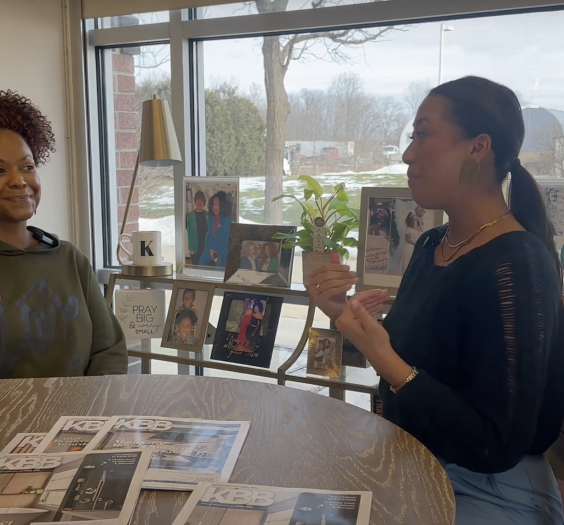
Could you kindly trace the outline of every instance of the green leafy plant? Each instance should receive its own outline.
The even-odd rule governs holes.
[[[348,204],[349,200],[343,183],[335,185],[330,195],[324,197],[324,191],[321,185],[311,176],[301,175],[298,180],[305,183],[306,187],[303,191],[303,196],[284,194],[274,198],[272,202],[286,198],[293,199],[299,203],[302,208],[301,223],[302,228],[294,234],[275,234],[274,239],[285,241],[281,247],[286,248],[300,247],[305,251],[312,252],[314,240],[314,220],[320,216],[325,222],[325,233],[323,241],[325,252],[338,252],[342,257],[349,258],[348,248],[358,246],[358,240],[350,235],[351,231],[359,227],[359,211],[350,208]]]

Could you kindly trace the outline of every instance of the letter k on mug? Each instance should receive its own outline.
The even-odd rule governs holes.
[[[161,231],[138,231],[131,234],[124,234],[120,236],[120,247],[131,259],[134,265],[141,266],[154,266],[162,263]],[[132,253],[125,249],[123,245],[124,240],[129,240],[132,244]]]

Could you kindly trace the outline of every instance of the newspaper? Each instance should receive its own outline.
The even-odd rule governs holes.
[[[87,446],[87,450],[112,450],[122,448],[136,448],[149,447],[153,449],[153,457],[143,485],[144,489],[173,490],[192,490],[201,481],[215,482],[228,481],[232,473],[249,430],[250,422],[222,421],[208,421],[196,419],[184,419],[161,417],[127,416],[115,416],[109,420],[103,429]]]
[[[62,416],[48,433],[36,449],[36,453],[48,453],[77,452],[85,450],[90,441],[96,437],[110,419],[109,417],[86,416]]]
[[[225,522],[231,525],[248,525],[252,523],[264,523],[280,525],[369,525],[372,495],[370,492],[346,492],[229,484],[200,483],[172,525],[214,525]]]
[[[45,433],[18,433],[0,453],[1,454],[29,454],[34,453],[41,442],[46,435]]]
[[[127,525],[134,510],[144,476],[150,461],[150,453],[145,450],[122,450],[107,452],[79,452],[55,454],[0,455],[0,523],[18,524],[31,523],[39,524],[65,522],[113,525]]]

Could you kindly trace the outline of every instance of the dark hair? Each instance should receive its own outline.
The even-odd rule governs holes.
[[[216,198],[219,200],[219,209],[220,207],[219,215],[222,217],[230,217],[232,212],[232,207],[231,198],[223,191],[219,191],[211,197],[209,201],[209,212],[210,216],[214,216],[213,209],[213,204]]]
[[[175,324],[176,326],[180,325],[182,321],[186,319],[190,319],[193,326],[196,326],[198,322],[198,318],[196,313],[191,309],[185,309],[180,311],[177,315],[175,319]]]
[[[405,220],[407,226],[411,228],[413,228],[415,224],[415,220],[413,212],[409,212]]]
[[[278,247],[276,243],[272,242],[266,242],[262,245],[261,254],[264,257],[266,257],[266,249],[268,248],[269,257],[272,259],[278,255]]]
[[[562,277],[562,267],[554,242],[555,230],[547,215],[545,204],[539,186],[526,168],[521,165],[519,157],[525,134],[525,127],[519,100],[512,90],[502,85],[480,77],[468,76],[439,86],[430,91],[430,96],[442,96],[450,101],[454,121],[463,129],[467,137],[476,137],[481,134],[487,134],[491,139],[491,147],[495,157],[495,164],[499,185],[506,179],[508,172],[511,172],[510,201],[511,212],[519,223],[529,232],[538,236],[550,252],[559,275]],[[562,288],[562,278],[559,281]]]
[[[0,90],[0,128],[11,131],[21,136],[25,141],[31,150],[35,164],[39,165],[47,162],[50,158],[50,154],[55,152],[55,139],[51,124],[46,118],[30,100],[10,90],[6,91]]]
[[[182,300],[184,301],[184,298],[187,293],[190,293],[195,301],[196,297],[196,291],[193,289],[185,289],[182,296]]]
[[[194,198],[194,203],[198,200],[204,201],[203,202],[205,206],[206,200],[205,194],[201,191],[197,191]]]
[[[254,300],[252,304],[252,309],[254,313],[255,306],[256,307],[258,307],[261,314],[264,310],[264,306],[262,302],[263,301],[258,300]]]

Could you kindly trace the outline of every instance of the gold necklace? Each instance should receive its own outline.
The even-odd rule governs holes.
[[[448,262],[454,258],[460,250],[460,249],[468,244],[481,233],[484,229],[491,227],[500,222],[508,217],[511,213],[509,210],[507,213],[490,222],[483,225],[474,232],[470,237],[463,241],[455,245],[451,244],[448,237],[450,231],[450,227],[448,227],[446,232],[441,241],[441,256],[444,262]],[[444,252],[444,247],[445,241],[450,248],[456,250],[449,257],[445,257]]]

